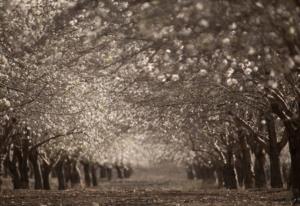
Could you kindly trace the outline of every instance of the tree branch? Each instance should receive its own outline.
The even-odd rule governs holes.
[[[41,146],[47,143],[52,140],[54,140],[63,136],[67,136],[75,134],[81,134],[84,132],[80,131],[77,132],[73,131],[76,129],[71,130],[64,134],[58,134],[54,136],[48,138],[36,144],[30,148],[30,152],[35,149],[36,149]]]
[[[231,114],[234,118],[237,123],[242,126],[249,131],[251,135],[249,136],[253,137],[256,142],[262,145],[265,150],[268,151],[268,145],[266,141],[266,137],[263,136],[257,133],[247,122],[236,115],[232,114]]]

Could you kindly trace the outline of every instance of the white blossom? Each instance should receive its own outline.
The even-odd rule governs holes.
[[[256,52],[255,48],[251,47],[250,47],[248,51],[249,56],[250,55],[254,55]]]
[[[237,25],[234,21],[234,23],[233,23],[228,27],[232,30],[233,30],[237,29]]]
[[[234,78],[229,78],[229,80],[228,78],[226,82],[228,86],[232,86],[238,84],[238,80]]]
[[[209,23],[206,19],[203,19],[200,21],[200,25],[206,28],[209,27]]]
[[[231,67],[227,70],[226,75],[227,77],[231,77],[235,70]]]
[[[199,71],[199,75],[203,77],[207,75],[208,73],[206,69],[202,69]]]
[[[251,76],[252,70],[252,69],[248,67],[248,69],[247,67],[244,71],[245,75],[249,76],[250,74]]]
[[[230,39],[228,38],[224,38],[222,41],[222,43],[226,45],[230,43]]]
[[[197,10],[202,11],[204,8],[203,4],[200,2],[199,1],[196,5]]]
[[[178,81],[179,79],[179,75],[178,74],[174,74],[171,76],[171,80],[174,81]]]
[[[299,64],[300,64],[300,55],[295,55],[294,58],[295,62]]]

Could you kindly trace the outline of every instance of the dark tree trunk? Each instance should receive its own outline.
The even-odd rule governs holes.
[[[235,167],[237,175],[237,178],[238,184],[241,188],[242,187],[244,182],[244,177],[242,165],[242,155],[240,154],[236,154],[235,157],[236,157],[235,160]]]
[[[223,188],[224,185],[224,181],[222,168],[217,168],[216,170],[217,180],[218,188]]]
[[[258,145],[257,145],[255,149],[254,150],[255,159],[254,168],[255,186],[257,188],[262,188],[266,187],[267,181],[266,182],[265,167],[265,154],[262,147]]]
[[[280,157],[279,159],[280,153],[280,149],[279,151],[276,133],[275,122],[274,118],[272,114],[268,114],[266,118],[267,122],[267,128],[269,136],[269,153],[270,165],[271,187],[274,188],[282,188],[283,186],[282,178],[281,174]]]
[[[291,186],[293,194],[293,198],[298,199],[298,203],[300,203],[300,127],[292,127],[295,125],[288,125],[287,132],[287,133],[289,140],[289,144],[291,160]]]
[[[42,173],[43,185],[43,189],[48,190],[52,189],[51,188],[50,183],[50,175],[52,168],[52,166],[44,162],[43,161],[41,168]]]
[[[32,164],[30,163],[30,159],[29,157],[28,161],[29,159],[28,168],[29,174],[28,172],[29,178],[32,178],[30,179],[34,178],[34,170]]]
[[[131,166],[130,165],[125,167],[124,168],[124,178],[130,178],[133,173],[133,170]]]
[[[203,170],[203,179],[206,183],[210,184],[214,184],[216,181],[215,182],[214,170],[213,168],[209,166],[206,166],[202,168]]]
[[[101,178],[106,178],[107,176],[107,168],[103,165],[99,165],[100,177]]]
[[[80,184],[80,171],[77,165],[77,161],[76,160],[72,160],[71,165],[71,187],[75,187],[75,186]]]
[[[2,180],[2,175],[4,175],[4,163],[3,165],[4,161],[4,158],[1,154],[0,157],[0,190],[1,192]]]
[[[112,178],[112,167],[108,166],[106,167],[107,173],[107,178],[109,182]]]
[[[274,188],[282,188],[283,186],[283,185],[280,166],[280,160],[278,151],[274,150],[275,151],[270,152],[269,156],[270,158],[270,163],[271,187]]]
[[[9,176],[9,171],[7,167],[4,162],[3,160],[3,177],[6,178]]]
[[[71,167],[72,169],[71,164],[71,160],[68,158],[66,158],[64,165],[64,173],[65,177],[66,187],[69,187],[69,181],[71,184]]]
[[[65,190],[66,188],[66,184],[64,172],[64,160],[62,157],[57,163],[55,167],[55,169],[58,181],[58,189],[61,190]]]
[[[57,173],[55,169],[53,171],[52,169],[51,176],[53,178],[57,178]]]
[[[290,167],[288,163],[284,162],[286,163],[282,163],[282,174],[283,180],[285,184],[287,187],[288,188],[290,187],[288,187],[289,185]]]
[[[290,190],[292,190],[292,168],[290,168],[289,173],[289,178],[287,184],[287,188]]]
[[[38,152],[35,148],[33,151],[32,150],[29,156],[29,159],[31,163],[33,171],[34,179],[34,184],[35,182],[34,187],[36,189],[41,189],[43,188],[42,183],[41,169],[40,166],[38,159]]]
[[[237,189],[237,183],[235,175],[234,166],[231,164],[225,164],[223,170],[224,186],[225,188],[230,189]]]
[[[206,166],[204,166],[201,168],[202,172],[202,177],[204,181],[209,181],[211,177],[210,176],[210,172],[209,174],[210,170],[209,172],[210,168]]]
[[[117,173],[118,178],[121,179],[123,178],[123,174],[121,166],[117,165],[115,165],[115,166]]]
[[[246,189],[253,188],[253,174],[251,164],[251,151],[250,147],[247,142],[246,138],[246,134],[243,134],[243,131],[240,131],[238,136],[239,140],[240,147],[242,156],[242,163],[241,161],[243,175],[244,185],[244,186]]]
[[[228,189],[237,189],[237,182],[235,173],[234,169],[233,160],[233,154],[231,146],[228,146],[227,149],[226,159],[226,163],[224,165],[223,169],[224,187]]]
[[[20,189],[21,187],[20,177],[19,172],[17,166],[17,160],[15,155],[14,153],[12,161],[9,158],[9,156],[7,156],[5,161],[5,165],[8,169],[10,173],[12,179],[13,189]]]
[[[251,166],[251,155],[249,150],[246,150],[244,154],[243,162],[242,162],[243,167],[244,179],[244,185],[246,189],[253,188],[253,177],[254,177]]]
[[[291,160],[291,173],[290,177],[291,187],[293,194],[294,202],[299,204],[300,202],[300,163],[299,165],[300,159],[300,128],[299,124],[300,120],[300,101],[298,101],[298,109],[297,118],[287,118],[285,111],[283,111],[280,107],[280,106],[275,103],[272,104],[272,111],[280,117],[283,122],[285,127],[285,131],[288,138]],[[295,115],[291,112],[292,113],[288,116],[292,116]]]
[[[91,165],[91,170],[92,182],[93,186],[98,186],[98,182],[97,171],[97,167],[93,162]]]
[[[194,173],[196,179],[201,179],[202,178],[200,170],[200,165],[197,163],[193,163],[192,166]]]
[[[90,187],[91,185],[91,178],[90,174],[91,172],[90,163],[88,162],[82,162],[84,174],[85,183],[86,187]]]
[[[26,138],[22,139],[22,145],[21,150],[20,150],[16,148],[14,152],[16,153],[18,161],[18,166],[20,177],[20,189],[29,189],[29,169],[28,165],[29,151],[29,139]]]
[[[2,180],[2,175],[4,175],[4,176],[8,174],[7,171],[10,170],[9,167],[9,162],[10,164],[9,157],[9,151],[10,143],[9,143],[11,139],[12,138],[11,133],[13,130],[17,121],[15,118],[11,118],[10,120],[2,122],[5,123],[1,125],[0,144],[0,188],[1,190]],[[3,167],[4,173],[2,170],[2,165],[4,168]],[[15,184],[14,187],[15,189]]]

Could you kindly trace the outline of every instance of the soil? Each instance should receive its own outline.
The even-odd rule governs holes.
[[[206,183],[194,180],[187,180],[183,169],[170,166],[171,167],[163,167],[166,169],[157,168],[136,171],[133,177],[128,180],[101,181],[98,187],[87,189],[83,187],[61,191],[54,189],[49,191],[35,190],[23,190],[13,191],[7,187],[4,191],[0,192],[0,206],[147,206],[209,206],[279,206],[290,205],[290,192],[283,190],[254,190],[245,190],[241,189],[237,190],[216,189],[213,182]],[[52,182],[53,188],[57,187],[56,183]]]
[[[21,191],[3,191],[0,197],[0,205],[3,206],[128,206],[141,206],[146,205],[169,206],[205,206],[210,205],[219,206],[217,205],[228,206],[238,205],[245,206],[263,206],[290,205],[289,200],[289,193],[282,190],[252,190],[248,191],[240,190],[234,190],[232,191],[220,189],[201,189],[194,191],[170,190],[163,186],[170,184],[168,182],[164,183],[140,182],[129,181],[119,182],[105,183],[101,187],[89,189],[83,189],[60,191],[55,190],[51,191],[19,190]],[[106,185],[106,189],[101,188]],[[161,186],[161,190],[157,188]]]

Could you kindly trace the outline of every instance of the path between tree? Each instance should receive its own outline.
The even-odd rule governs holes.
[[[210,205],[231,206],[235,205],[248,206],[260,206],[270,205],[274,206],[278,205],[290,205],[288,192],[279,190],[265,191],[233,191],[213,189],[188,190],[184,191],[182,188],[183,182],[163,182],[133,181],[116,181],[109,183],[104,183],[98,188],[89,189],[67,190],[62,192],[58,191],[41,191],[25,190],[10,192],[12,191],[3,191],[0,197],[0,205],[3,206],[76,206],[139,206],[147,205],[168,206],[205,206]],[[173,188],[177,184],[181,190],[167,189],[169,188]]]

